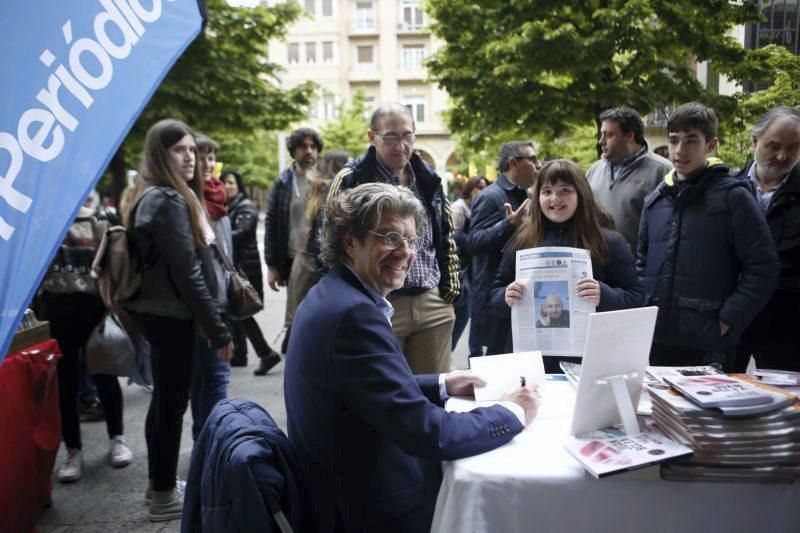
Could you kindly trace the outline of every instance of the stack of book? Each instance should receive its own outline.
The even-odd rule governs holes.
[[[646,384],[652,403],[653,421],[666,435],[694,450],[692,457],[662,466],[663,479],[718,481],[793,482],[800,472],[800,407],[795,394],[762,383],[745,375],[725,375],[707,366],[691,369],[662,369],[659,377],[665,381],[664,385]]]

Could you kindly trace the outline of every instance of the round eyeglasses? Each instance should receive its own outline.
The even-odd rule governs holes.
[[[369,233],[384,239],[384,243],[386,247],[392,250],[398,249],[404,241],[407,243],[408,248],[412,251],[417,251],[420,247],[422,243],[422,239],[416,235],[405,239],[400,233],[392,231],[382,234],[370,230]]]

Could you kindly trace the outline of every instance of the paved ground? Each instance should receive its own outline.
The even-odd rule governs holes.
[[[53,506],[42,513],[37,523],[39,532],[133,532],[180,531],[180,521],[152,525],[147,519],[146,508],[143,504],[147,480],[146,451],[143,425],[151,394],[137,385],[123,385],[125,435],[135,457],[132,464],[122,469],[113,469],[107,461],[108,445],[104,422],[81,424],[85,466],[82,479],[72,484],[60,484],[53,475]],[[278,365],[266,377],[256,377],[251,374],[257,362],[251,348],[248,368],[233,368],[229,396],[247,398],[261,404],[286,431],[286,416],[283,398],[283,364]],[[280,347],[280,341],[273,343],[282,328],[285,303],[285,290],[275,294],[267,288],[265,308],[257,317],[267,340],[275,347]],[[192,446],[191,433],[191,416],[188,412],[184,419],[184,427],[178,473],[185,480]],[[459,368],[465,368],[467,348],[467,329],[454,353],[454,365]],[[65,453],[62,445],[56,464],[56,469],[64,461]]]

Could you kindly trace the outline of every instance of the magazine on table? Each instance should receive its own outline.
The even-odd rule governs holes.
[[[761,415],[779,410],[791,405],[796,399],[792,394],[781,391],[764,390],[763,392],[768,398],[767,402],[754,405],[704,407],[671,387],[654,385],[647,385],[645,388],[649,393],[653,401],[660,400],[666,403],[673,409],[687,416],[707,416],[712,417],[720,415],[724,417],[749,417],[755,415]]]
[[[580,279],[593,276],[591,261],[587,250],[567,247],[541,247],[516,251],[516,281],[526,284],[527,288],[521,300],[511,308],[513,352],[540,351],[545,355],[583,356],[588,316],[595,311],[595,306],[591,301],[577,296],[575,286]]]
[[[642,468],[674,458],[685,457],[693,454],[691,449],[667,437],[657,429],[650,430],[632,435],[627,435],[620,429],[614,427],[569,437],[565,443],[566,450],[583,465],[590,474],[599,479],[609,475]]]
[[[705,408],[718,408],[756,406],[773,403],[773,396],[758,388],[735,377],[719,373],[700,373],[693,370],[673,369],[662,373],[661,378],[677,390],[691,401]]]

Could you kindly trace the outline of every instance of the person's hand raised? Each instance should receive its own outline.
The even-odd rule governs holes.
[[[517,210],[513,210],[511,204],[507,203],[504,204],[506,217],[515,227],[519,227],[525,218],[528,212],[531,203],[530,199],[526,199],[520,206]]]

